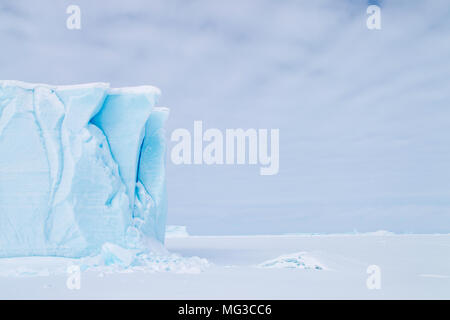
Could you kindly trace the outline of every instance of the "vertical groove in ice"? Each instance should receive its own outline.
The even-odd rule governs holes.
[[[102,130],[106,136],[110,146],[113,157],[119,166],[119,173],[126,186],[128,197],[130,200],[130,210],[134,207],[136,185],[139,155],[145,131],[145,124],[159,96],[159,92],[153,90],[149,91],[141,90],[143,91],[117,90],[110,91],[105,101],[103,107],[91,122]]]
[[[2,95],[0,90],[0,92],[0,138],[2,135],[3,131],[9,123],[16,111],[15,104],[10,102],[14,99],[2,98]]]
[[[154,108],[146,124],[145,131],[145,137],[142,144],[139,162],[137,193],[137,204],[135,208],[135,215],[144,220],[142,231],[146,237],[154,237],[164,243],[165,228],[167,212],[167,197],[165,179],[165,156],[166,148],[165,131],[164,127],[169,115],[169,110],[166,108]]]
[[[38,87],[33,90],[34,100],[34,110],[36,119],[42,135],[45,149],[47,153],[47,158],[49,166],[50,176],[50,183],[51,187],[49,197],[49,211],[53,207],[55,195],[60,182],[63,168],[63,148],[61,138],[61,129],[63,120],[65,116],[64,106],[55,94],[54,91],[43,87]]]

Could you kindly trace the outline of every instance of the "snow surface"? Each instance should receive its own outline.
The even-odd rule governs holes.
[[[165,140],[163,127],[168,115],[168,108],[154,108],[160,93],[155,87],[145,87],[118,89],[109,94],[109,84],[97,83],[69,86],[55,86],[14,81],[0,81],[0,192],[0,257],[29,256],[48,256],[81,257],[99,253],[107,241],[123,247],[139,247],[143,250],[149,250],[152,242],[149,238],[163,241],[167,206],[165,187]],[[134,206],[136,188],[140,188],[150,195],[147,202],[137,210]]]
[[[0,299],[24,298],[39,299],[55,298],[60,299],[210,299],[218,298],[229,299],[418,299],[450,299],[450,235],[426,235],[368,234],[336,235],[233,236],[192,236],[181,238],[168,238],[165,243],[170,253],[142,257],[140,266],[127,267],[121,262],[114,263],[110,256],[122,256],[122,261],[129,259],[130,255],[114,246],[107,246],[102,254],[90,260],[44,257],[9,258],[0,260]],[[298,252],[328,269],[304,268],[301,264],[294,268],[262,268],[261,264],[270,260],[281,261],[286,257]],[[75,263],[82,266],[80,290],[71,290],[65,285],[68,278],[67,268]],[[381,273],[381,290],[369,290],[366,285],[369,265],[379,265]]]

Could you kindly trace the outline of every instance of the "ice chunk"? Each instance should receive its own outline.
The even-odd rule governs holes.
[[[167,196],[165,180],[165,162],[166,144],[164,127],[170,111],[166,108],[155,108],[150,115],[145,127],[145,135],[140,154],[137,191],[136,198],[135,216],[143,220],[141,230],[144,236],[157,239],[162,242],[164,242],[165,229],[167,212]]]
[[[288,254],[280,256],[272,260],[267,261],[257,265],[262,268],[278,268],[301,269],[308,269],[323,270],[327,270],[327,268],[319,262],[316,258],[311,256],[308,252],[300,252],[298,253]]]
[[[0,81],[0,176],[0,257],[39,255],[53,255],[71,257],[81,257],[100,251],[105,242],[120,246],[128,246],[130,230],[135,230],[137,234],[149,234],[137,228],[133,218],[134,202],[139,158],[147,120],[160,91],[152,87],[127,88],[110,90],[108,84],[100,83],[72,86],[52,86],[41,84],[31,84],[14,81]],[[162,204],[162,209],[155,207],[151,209],[165,214],[166,206],[159,195],[164,182],[160,181],[154,188],[146,183],[146,191],[157,199],[156,205]],[[159,163],[159,176],[164,178],[164,162]],[[163,141],[146,143],[154,145],[156,154]],[[155,180],[142,179],[153,184]]]
[[[131,266],[136,256],[136,251],[130,250],[111,243],[105,243],[102,247],[101,255],[103,264],[107,266],[117,264],[124,267]]]

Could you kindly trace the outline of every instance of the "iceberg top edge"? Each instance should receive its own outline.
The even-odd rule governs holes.
[[[158,112],[162,112],[169,113],[170,111],[171,110],[167,107],[154,107],[153,109],[154,113],[155,111]]]
[[[102,88],[106,90],[110,88],[110,84],[108,83],[98,82],[81,84],[71,85],[53,85],[41,83],[31,83],[15,80],[0,80],[0,86],[4,87],[5,86],[13,86],[31,90],[37,87],[45,87],[51,89],[72,89],[95,88]]]
[[[108,90],[108,94],[112,95],[127,94],[150,94],[161,95],[161,91],[159,88],[152,86],[147,85],[145,86],[126,87],[118,88],[109,88]]]
[[[146,85],[131,87],[127,87],[111,88],[109,83],[103,82],[97,82],[81,84],[69,85],[55,85],[39,83],[30,83],[17,80],[0,80],[0,87],[9,87],[13,86],[29,90],[32,90],[38,87],[43,87],[55,90],[83,89],[92,88],[101,88],[106,90],[108,95],[133,94],[139,95],[144,94],[149,94],[159,96],[161,95],[161,90],[154,86]]]

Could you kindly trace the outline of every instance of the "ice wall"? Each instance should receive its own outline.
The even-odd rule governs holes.
[[[137,87],[114,89],[110,89],[102,108],[96,116],[92,119],[92,123],[99,127],[104,132],[108,139],[113,157],[117,162],[119,166],[119,172],[125,184],[130,201],[131,199],[130,207],[133,208],[139,155],[145,131],[145,125],[160,93],[159,89],[149,86]]]
[[[155,108],[151,114],[145,126],[145,138],[143,142],[140,154],[138,177],[138,182],[136,192],[135,217],[143,220],[141,228],[143,235],[150,238],[155,238],[161,242],[164,242],[167,206],[167,196],[165,180],[165,159],[166,147],[164,126],[170,111],[166,108]]]
[[[99,83],[71,86],[54,86],[0,80],[0,257],[38,255],[54,255],[72,257],[79,257],[97,253],[105,242],[109,242],[124,246],[142,246],[141,234],[163,241],[160,224],[165,222],[167,206],[164,201],[158,200],[145,210],[140,209],[138,215],[143,218],[144,224],[137,224],[135,217],[135,189],[143,185],[149,194],[160,200],[164,181],[164,157],[161,147],[164,143],[164,136],[160,135],[161,140],[147,139],[146,134],[162,130],[162,123],[146,120],[159,117],[159,109],[152,118],[152,111],[160,93],[157,88],[149,87],[110,89],[108,84]],[[148,177],[137,183],[140,165]],[[157,224],[146,223],[153,215]],[[145,156],[141,156],[140,149],[149,150]],[[156,156],[150,155],[154,149]]]

